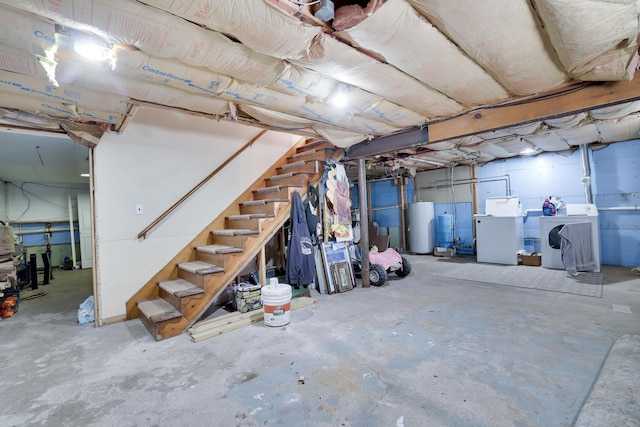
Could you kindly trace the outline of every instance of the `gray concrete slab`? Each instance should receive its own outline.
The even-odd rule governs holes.
[[[604,266],[605,281],[602,299],[598,298],[443,278],[439,276],[459,260],[409,255],[414,271],[404,280],[393,276],[383,288],[355,289],[341,295],[315,295],[319,303],[291,312],[292,323],[283,328],[270,328],[258,323],[196,344],[186,335],[156,343],[138,319],[100,328],[77,324],[77,307],[92,292],[89,271],[57,271],[51,285],[41,287],[49,295],[23,302],[15,318],[0,320],[0,426],[160,426],[180,424],[206,426],[571,426],[578,417],[613,343],[622,335],[640,332],[640,278],[627,267]],[[640,425],[640,413],[630,414]]]
[[[640,424],[638,417],[640,413],[640,375],[638,371],[640,367],[640,335],[623,335],[616,340],[605,361],[604,365],[592,390],[580,413],[575,427],[595,427],[608,425],[613,426],[636,426]]]

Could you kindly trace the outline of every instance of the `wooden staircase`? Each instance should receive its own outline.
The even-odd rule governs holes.
[[[325,161],[331,158],[338,149],[326,142],[314,142],[296,146],[257,181],[177,255],[127,302],[127,319],[138,317],[157,341],[181,334],[200,318],[216,298],[235,280],[238,275],[256,256],[279,230],[290,216],[290,202],[292,193],[297,191],[304,196],[308,180],[315,184],[321,178]]]

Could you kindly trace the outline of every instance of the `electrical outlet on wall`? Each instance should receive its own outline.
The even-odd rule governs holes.
[[[137,204],[136,207],[136,214],[138,215],[142,215],[143,213],[143,205],[141,204]]]

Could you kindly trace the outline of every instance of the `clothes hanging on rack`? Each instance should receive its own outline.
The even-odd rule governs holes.
[[[304,210],[301,195],[297,192],[292,193],[291,218],[291,231],[287,254],[286,267],[286,283],[296,287],[313,283],[314,279],[315,266],[314,251]]]

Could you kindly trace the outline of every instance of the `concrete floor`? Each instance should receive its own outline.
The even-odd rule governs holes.
[[[514,426],[571,426],[578,417],[612,345],[621,334],[640,334],[640,277],[625,267],[604,266],[604,296],[598,298],[449,279],[438,277],[453,265],[445,259],[428,256],[409,256],[414,272],[404,280],[394,276],[383,288],[356,289],[342,294],[316,296],[319,303],[291,312],[292,324],[281,328],[268,328],[260,323],[194,344],[187,334],[156,343],[138,319],[100,328],[77,324],[77,307],[91,292],[91,271],[56,271],[51,285],[39,287],[49,293],[43,297],[22,302],[16,317],[0,320],[0,426]],[[640,414],[631,407],[631,425],[640,425]],[[628,374],[640,376],[639,368]]]

